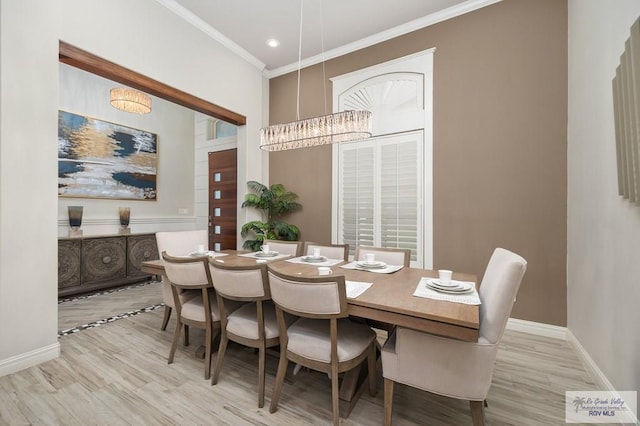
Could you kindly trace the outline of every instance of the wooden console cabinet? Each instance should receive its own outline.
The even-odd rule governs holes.
[[[58,297],[67,296],[146,280],[152,276],[141,271],[141,262],[158,259],[158,255],[155,234],[131,234],[129,235],[119,235],[73,238],[59,238],[58,243]]]

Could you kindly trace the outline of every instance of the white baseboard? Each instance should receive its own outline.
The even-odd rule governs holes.
[[[567,328],[559,326],[518,319],[513,318],[509,318],[506,328],[513,331],[523,332],[540,336],[563,340],[567,341]]]
[[[593,378],[597,386],[603,390],[611,391],[615,391],[615,389],[611,383],[597,365],[572,332],[568,329],[568,341],[572,346],[585,367],[589,375]]]
[[[567,339],[577,354],[591,378],[595,381],[596,386],[600,390],[615,392],[617,391],[612,384],[598,366],[573,333],[569,330],[567,330]],[[636,416],[633,423],[640,426],[640,422]]]
[[[60,347],[59,342],[54,343],[54,344],[37,349],[9,358],[0,361],[0,377],[9,374],[22,370],[49,360],[57,358],[60,354]]]

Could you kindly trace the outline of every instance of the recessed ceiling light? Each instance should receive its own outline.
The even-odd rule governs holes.
[[[267,41],[267,45],[271,47],[275,47],[279,46],[280,43],[279,42],[277,39],[268,39]]]

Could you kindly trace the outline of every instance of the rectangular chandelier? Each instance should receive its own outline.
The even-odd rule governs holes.
[[[277,151],[309,147],[328,144],[365,139],[371,137],[371,112],[350,110],[341,112],[282,124],[273,125],[260,130],[260,148],[267,151]]]

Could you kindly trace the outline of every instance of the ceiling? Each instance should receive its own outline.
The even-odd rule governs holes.
[[[468,12],[493,3],[500,0],[308,0],[304,3],[300,0],[156,0],[263,70],[269,78],[297,69],[300,41],[301,5],[303,5],[301,58],[303,67],[332,58]],[[274,48],[267,45],[267,39],[277,39],[281,44]]]

